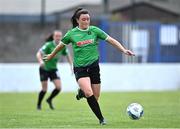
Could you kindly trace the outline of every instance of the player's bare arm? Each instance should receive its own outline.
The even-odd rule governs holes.
[[[107,39],[108,42],[122,52],[127,55],[131,56],[135,56],[135,54],[131,51],[123,47],[122,44],[115,39],[110,36],[108,36]]]
[[[41,52],[39,50],[36,55],[38,61],[41,67],[42,66],[44,65],[43,56]]]
[[[46,61],[50,60],[51,59],[61,50],[66,46],[61,42],[56,46],[56,47],[51,54],[45,55],[43,59]]]

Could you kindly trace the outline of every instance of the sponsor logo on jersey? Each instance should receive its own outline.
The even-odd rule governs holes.
[[[77,42],[77,46],[80,46],[89,44],[93,43],[93,39],[88,39],[90,40],[86,40]]]

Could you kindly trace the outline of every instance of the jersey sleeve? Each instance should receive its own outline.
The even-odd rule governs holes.
[[[108,34],[104,32],[104,31],[97,27],[93,26],[94,28],[95,33],[96,31],[97,36],[99,39],[106,40],[108,36]]]
[[[63,44],[67,45],[71,42],[70,39],[70,31],[68,31],[64,36],[61,41]]]
[[[40,48],[40,52],[44,54],[48,54],[49,52],[49,46],[48,48],[49,44],[47,43],[46,43]]]

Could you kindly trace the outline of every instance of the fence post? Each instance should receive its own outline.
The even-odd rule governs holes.
[[[160,39],[160,28],[161,26],[158,22],[155,26],[155,36],[156,34],[155,43],[155,55],[154,59],[156,59],[154,61],[158,63],[159,62],[161,61],[161,52]]]
[[[107,61],[106,58],[107,58],[106,55],[106,43],[105,42],[107,41],[101,40],[100,43],[99,47],[100,53],[100,62],[106,62]],[[100,27],[103,31],[108,32],[108,23],[106,19],[102,18],[100,21]]]

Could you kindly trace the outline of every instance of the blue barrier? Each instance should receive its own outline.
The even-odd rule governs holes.
[[[137,52],[138,53],[136,57],[137,59],[133,61],[138,63],[145,62],[155,63],[162,62],[180,62],[180,30],[180,24],[162,24],[158,22],[151,22],[153,23],[145,22],[112,22],[105,20],[101,20],[100,24],[100,28],[102,29],[110,35],[122,43],[127,47]],[[101,41],[100,46],[100,61],[103,62],[126,62],[119,54],[119,52],[115,49],[110,46],[105,44],[104,41]],[[109,53],[113,53],[112,55]],[[146,37],[141,37],[144,36]]]

